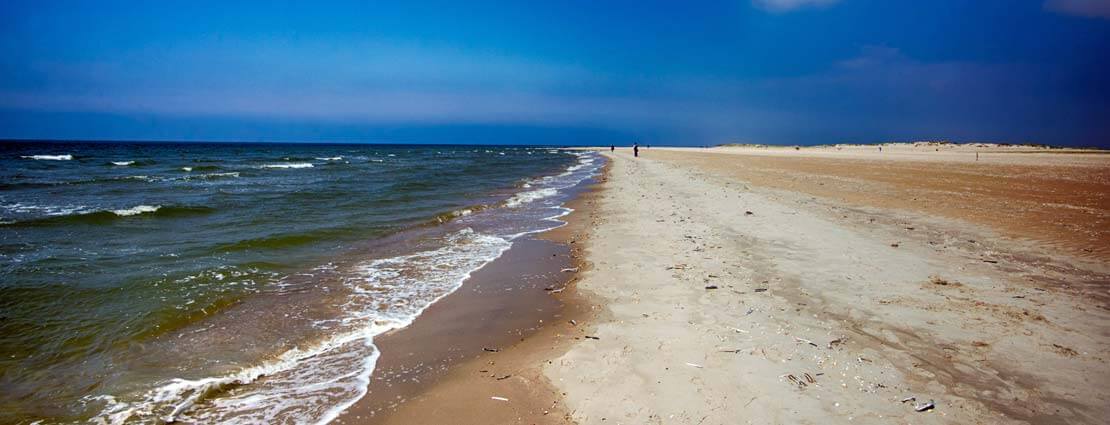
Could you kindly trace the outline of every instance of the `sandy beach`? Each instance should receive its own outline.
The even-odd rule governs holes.
[[[595,264],[577,286],[603,303],[610,317],[596,322],[598,340],[583,341],[545,368],[546,375],[566,394],[566,405],[577,423],[1099,423],[1110,414],[1107,290],[1110,281],[1104,248],[1110,156],[1009,153],[992,162],[967,160],[966,156],[906,152],[891,158],[862,153],[724,148],[709,150],[643,150],[639,159],[618,151],[598,206],[603,222],[594,230],[585,256]],[[1046,217],[1069,221],[1066,228],[1038,221]]]
[[[576,202],[570,225],[553,238],[569,245],[580,270],[562,294],[560,310],[519,342],[459,364],[388,413],[375,417],[373,423],[615,423],[619,424],[848,423],[1099,423],[1110,414],[1110,325],[1110,257],[1106,252],[1110,156],[1096,153],[1025,152],[1008,148],[950,149],[888,146],[882,154],[864,148],[786,148],[643,149],[638,159],[625,149],[611,155],[605,178]]]

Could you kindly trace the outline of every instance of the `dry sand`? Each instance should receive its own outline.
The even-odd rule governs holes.
[[[1110,292],[1107,234],[1110,156],[1095,154],[1016,153],[1014,149],[992,149],[976,163],[973,150],[924,147],[870,153],[871,148],[779,149],[642,150],[640,159],[623,150],[614,155],[608,182],[601,186],[593,213],[601,220],[591,230],[584,257],[593,267],[581,274],[577,289],[605,310],[591,325],[598,339],[572,340],[570,350],[549,362],[536,361],[561,395],[568,418],[582,424],[889,423],[1103,423],[1110,415]],[[932,400],[936,408],[916,413],[914,406]]]

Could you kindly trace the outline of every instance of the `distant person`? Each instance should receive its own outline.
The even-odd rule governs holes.
[[[638,144],[634,144],[633,148],[634,152],[634,157],[638,157],[639,148]]]
[[[610,147],[610,151],[613,152],[615,152],[615,145],[611,145]]]

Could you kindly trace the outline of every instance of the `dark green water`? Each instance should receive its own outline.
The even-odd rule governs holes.
[[[0,422],[156,422],[170,418],[196,422],[317,423],[330,421],[338,411],[361,396],[378,354],[372,336],[408,323],[428,305],[457,288],[469,273],[500,255],[517,237],[554,226],[571,189],[597,171],[601,159],[547,148],[419,146],[215,144],[108,144],[4,143],[0,149],[0,371]]]

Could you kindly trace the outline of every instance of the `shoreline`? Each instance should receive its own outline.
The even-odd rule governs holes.
[[[468,423],[566,423],[567,413],[561,410],[561,397],[535,364],[565,351],[574,339],[580,339],[594,307],[576,290],[576,282],[589,265],[580,249],[588,234],[593,198],[607,174],[607,164],[564,206],[574,210],[562,219],[566,224],[519,241],[499,258],[474,273],[461,288],[428,309],[410,326],[384,335],[375,341],[382,353],[366,395],[342,413],[333,423],[352,424],[457,423],[460,418],[467,418]],[[498,292],[518,294],[526,298],[497,296]]]

